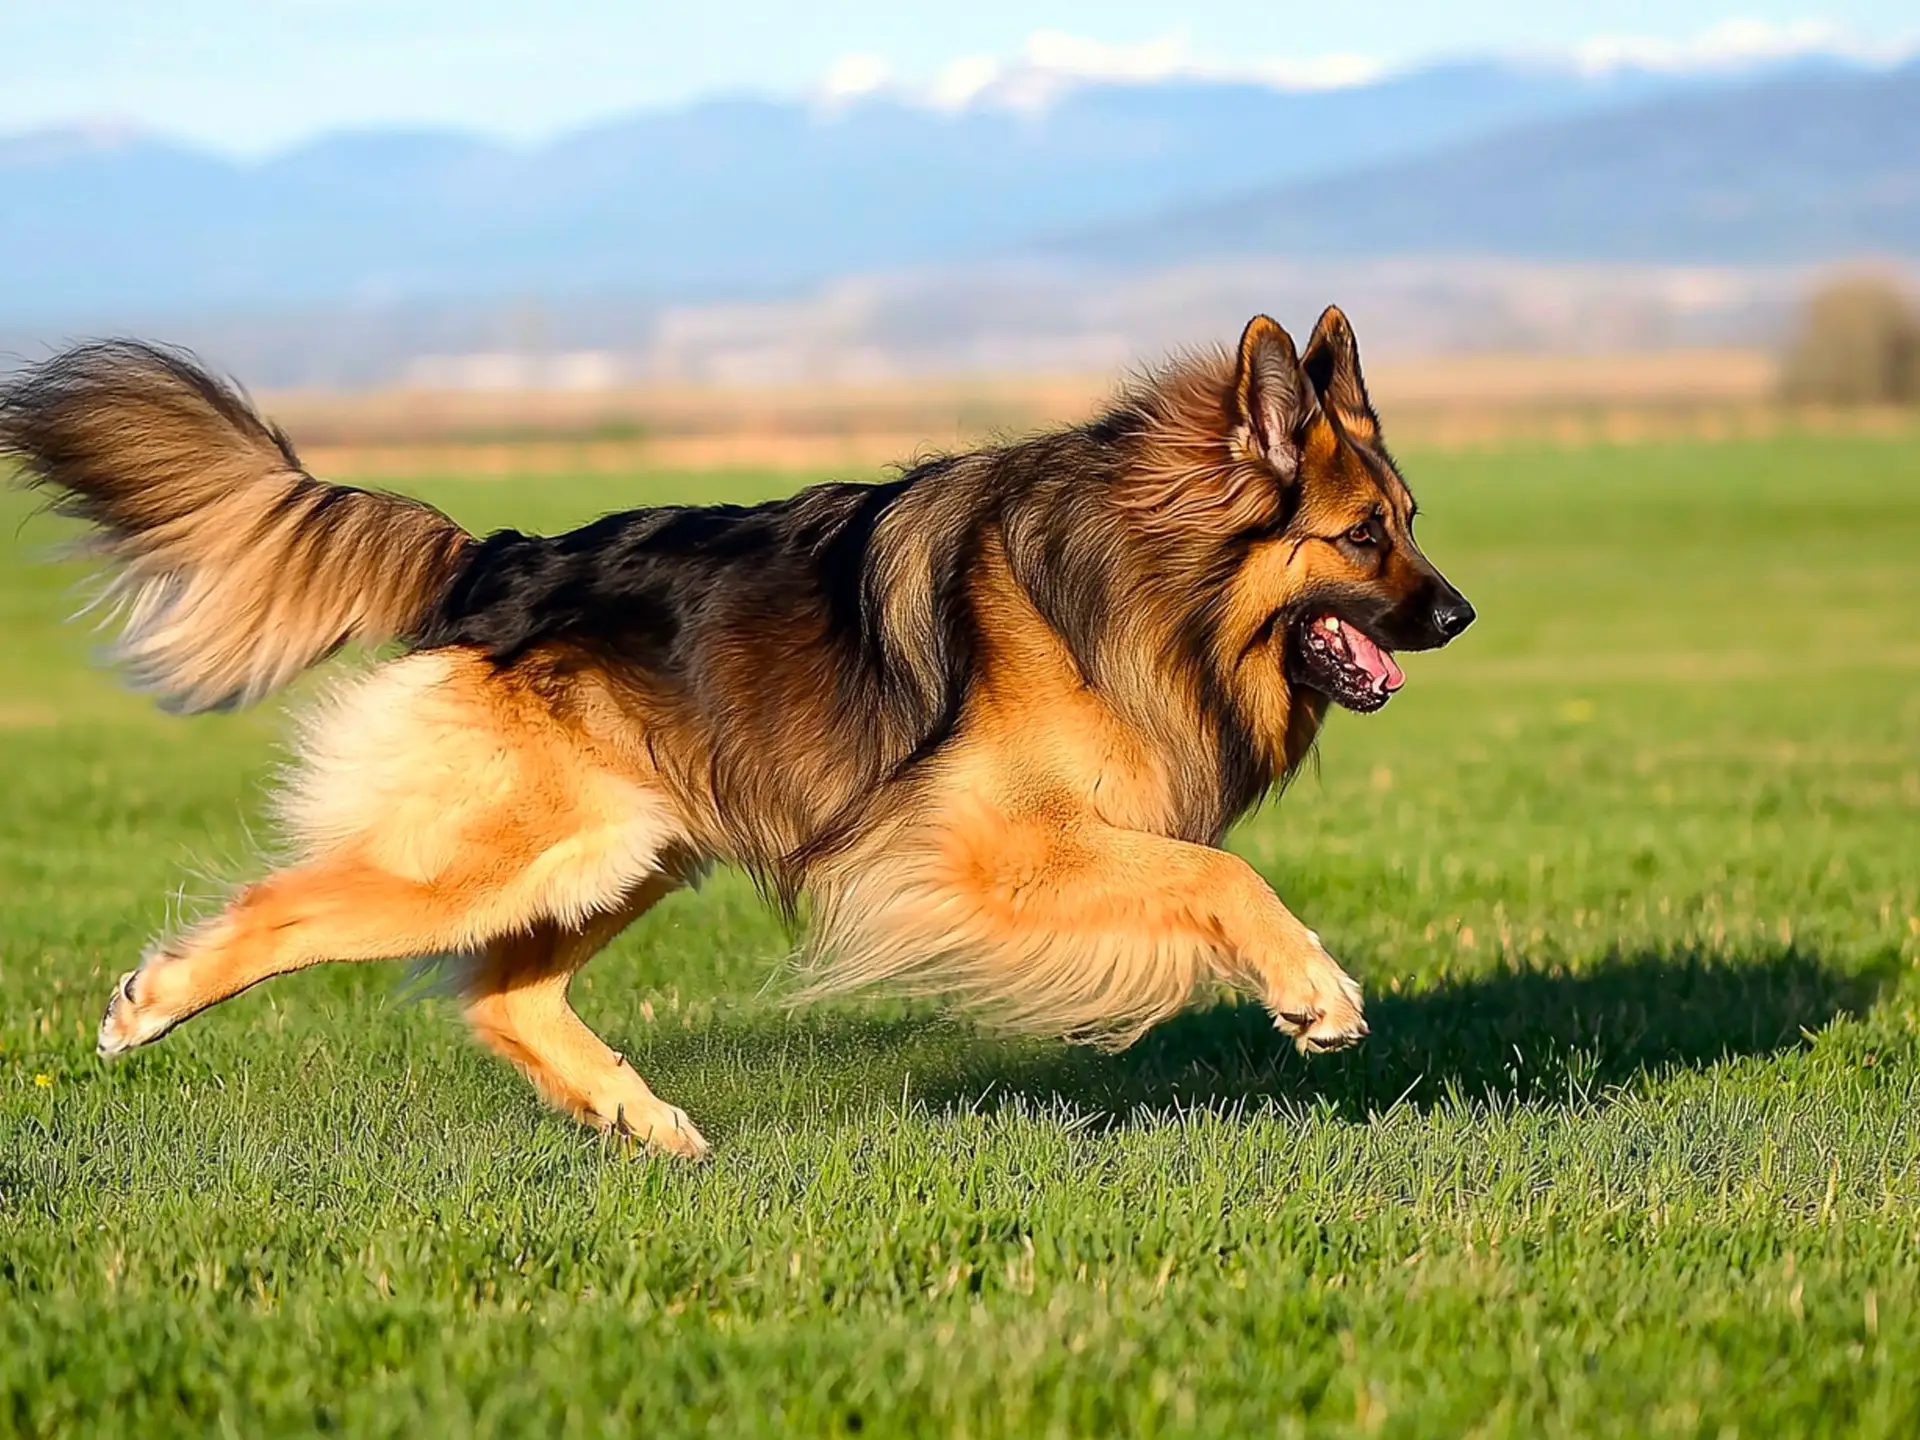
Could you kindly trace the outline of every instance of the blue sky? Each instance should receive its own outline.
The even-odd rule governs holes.
[[[0,4],[0,135],[77,122],[121,121],[244,153],[268,152],[322,131],[390,124],[449,125],[529,140],[623,111],[729,92],[789,94],[890,83],[957,99],[1023,56],[1072,70],[1148,74],[1170,69],[1266,74],[1299,83],[1329,83],[1438,58],[1489,54],[1635,56],[1661,63],[1707,63],[1726,54],[1814,44],[1886,54],[1920,42],[1920,14],[1911,0],[1845,0],[1820,6],[1752,0],[1733,7],[1697,0],[1446,0],[1350,0],[1302,5],[1263,0],[1065,0],[949,0],[924,6],[877,0],[734,0],[701,6],[589,0],[162,0],[17,0]]]

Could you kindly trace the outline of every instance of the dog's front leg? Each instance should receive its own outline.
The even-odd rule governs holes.
[[[1104,838],[1112,863],[1126,882],[1150,888],[1170,925],[1188,928],[1214,946],[1224,977],[1258,995],[1301,1053],[1333,1051],[1356,1043],[1368,1034],[1360,987],[1327,952],[1317,933],[1298,920],[1248,862],[1224,850],[1134,832],[1112,831]]]
[[[923,890],[929,917],[910,921],[898,944],[868,952],[897,959],[915,945],[969,962],[960,983],[966,990],[997,998],[1028,1027],[1127,1038],[1178,1008],[1211,975],[1257,994],[1302,1052],[1335,1050],[1366,1036],[1360,989],[1245,860],[1223,850],[1092,821],[1031,814],[968,827],[940,849],[952,865]],[[904,968],[856,965],[855,983]]]

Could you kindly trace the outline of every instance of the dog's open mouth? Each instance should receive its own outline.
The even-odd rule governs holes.
[[[1404,674],[1391,653],[1357,627],[1327,612],[1304,617],[1291,627],[1287,652],[1289,679],[1323,693],[1346,708],[1365,714],[1381,709],[1404,682]]]

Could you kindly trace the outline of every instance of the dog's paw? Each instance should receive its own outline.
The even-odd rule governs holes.
[[[614,1121],[604,1129],[615,1139],[639,1144],[651,1152],[672,1155],[692,1161],[705,1160],[712,1149],[682,1109],[654,1098],[637,1103],[625,1102],[617,1106]]]
[[[1293,1038],[1297,1050],[1304,1055],[1329,1052],[1355,1045],[1369,1034],[1360,986],[1327,954],[1317,935],[1308,931],[1309,949],[1299,964],[1292,966],[1284,980],[1267,997],[1267,1005],[1274,1015],[1277,1028]]]
[[[113,1058],[160,1038],[177,1023],[175,1018],[159,1006],[148,1002],[141,980],[160,956],[150,951],[139,968],[121,977],[110,996],[97,1033],[97,1053],[104,1058]]]

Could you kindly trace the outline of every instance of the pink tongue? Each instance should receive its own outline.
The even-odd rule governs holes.
[[[1367,636],[1356,628],[1349,626],[1345,631],[1352,661],[1367,673],[1376,689],[1383,689],[1390,693],[1401,687],[1404,682],[1404,675],[1391,653],[1383,650]]]

